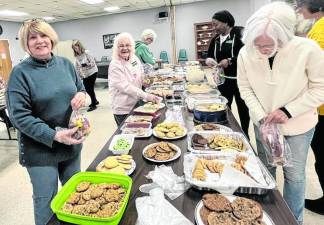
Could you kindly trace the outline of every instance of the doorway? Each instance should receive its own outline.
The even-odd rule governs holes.
[[[9,42],[10,41],[1,39],[0,42],[0,76],[6,81],[8,81],[10,72],[11,72],[12,68],[12,63],[10,54],[9,43]]]

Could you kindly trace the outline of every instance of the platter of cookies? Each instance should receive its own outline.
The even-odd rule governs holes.
[[[256,156],[246,153],[224,152],[218,152],[211,154],[198,154],[188,153],[184,155],[184,170],[185,180],[194,187],[200,189],[209,189],[216,190],[222,193],[228,193],[229,190],[235,191],[241,188],[253,188],[260,193],[259,189],[265,192],[276,187],[276,184],[272,177],[267,170]]]
[[[132,180],[130,177],[123,175],[109,173],[87,172],[79,172],[72,176],[61,188],[51,202],[51,208],[59,220],[75,224],[88,224],[86,225],[94,224],[98,225],[102,224],[119,224],[127,205],[132,187]]]
[[[89,182],[80,182],[76,187],[76,192],[72,193],[67,200],[61,209],[63,212],[85,216],[100,217],[111,217],[117,214],[126,192],[125,188],[118,184],[114,184],[104,183],[96,184]]]
[[[209,153],[219,151],[228,151],[245,152],[254,153],[252,148],[244,136],[244,135],[238,132],[230,132],[227,128],[227,131],[224,130],[220,131],[193,131],[188,134],[188,150],[195,153]],[[226,129],[223,125],[220,129]],[[219,126],[221,125],[216,125]]]
[[[118,156],[109,156],[98,164],[96,168],[96,171],[99,172],[106,172],[120,174],[131,175],[134,171],[136,167],[136,164],[131,155],[120,155]]]
[[[186,128],[181,126],[178,122],[162,122],[164,123],[157,124],[157,125],[153,130],[153,135],[158,138],[162,139],[171,140],[178,139],[183,137],[186,136],[187,132],[187,130]]]
[[[169,142],[157,142],[159,143],[154,143],[149,145],[144,148],[142,153],[145,159],[146,159],[153,162],[169,162],[174,160],[180,157],[181,153],[181,149],[177,146],[176,145]]]
[[[145,103],[145,104],[134,109],[134,112],[141,113],[143,113],[152,114],[165,107],[165,104],[163,103],[156,104],[151,102],[147,102],[149,103]]]
[[[267,213],[263,210],[261,205],[257,202],[253,200],[246,198],[229,195],[222,195],[214,193],[208,193],[203,195],[202,199],[197,205],[195,211],[195,218],[197,225],[217,225],[221,224],[232,225],[274,225],[272,220]]]

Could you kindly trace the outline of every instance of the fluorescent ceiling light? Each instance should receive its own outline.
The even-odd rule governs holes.
[[[19,16],[17,17],[22,16],[24,16],[29,15],[27,13],[23,12],[16,11],[10,10],[1,10],[0,13],[1,16]]]
[[[97,4],[105,2],[102,0],[81,0],[79,1],[84,2],[88,4]]]
[[[118,6],[110,6],[112,7],[107,7],[103,9],[106,11],[116,11],[120,9]]]
[[[43,17],[44,20],[49,21],[57,19],[55,17],[47,16],[48,17]]]

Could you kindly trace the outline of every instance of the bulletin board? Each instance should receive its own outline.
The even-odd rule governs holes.
[[[114,40],[115,38],[119,33],[112,33],[114,34],[109,34],[103,35],[103,39],[104,49],[109,49],[113,47]]]

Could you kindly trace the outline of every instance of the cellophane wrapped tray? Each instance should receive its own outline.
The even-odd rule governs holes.
[[[223,194],[232,194],[235,192],[254,194],[265,194],[268,190],[276,188],[276,184],[272,176],[258,158],[254,155],[246,153],[224,152],[216,152],[211,154],[201,154],[187,153],[184,157],[184,171],[186,182],[199,189],[215,190]],[[203,164],[201,170],[200,163]]]

